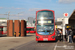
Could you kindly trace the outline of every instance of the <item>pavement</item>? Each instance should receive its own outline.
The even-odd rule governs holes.
[[[75,50],[75,43],[71,43],[73,44],[66,42],[57,42],[55,46],[55,50],[61,50],[59,49],[64,50]]]
[[[70,44],[67,42],[50,42],[52,41],[46,42],[47,41],[43,42],[37,42],[35,39],[35,34],[27,34],[27,36],[25,37],[0,37],[0,50],[75,50],[75,43]]]

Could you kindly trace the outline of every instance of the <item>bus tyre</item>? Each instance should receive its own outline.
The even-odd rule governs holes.
[[[57,38],[57,36],[55,42],[59,41],[57,39]]]
[[[37,41],[38,44],[40,41]]]

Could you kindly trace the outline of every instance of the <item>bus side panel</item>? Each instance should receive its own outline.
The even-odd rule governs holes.
[[[2,31],[0,31],[0,36],[2,36]]]
[[[30,33],[35,33],[35,31],[30,31]]]
[[[26,33],[29,33],[29,31],[26,31]]]

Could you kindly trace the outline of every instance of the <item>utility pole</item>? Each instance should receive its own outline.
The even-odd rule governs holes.
[[[9,19],[10,14],[9,16],[10,12],[10,10],[7,15],[8,15],[8,21]]]
[[[8,15],[7,19],[9,20],[9,18],[10,14],[9,16],[10,12],[9,10],[8,14],[0,14],[1,15]]]
[[[0,14],[1,15],[8,15],[6,14]]]

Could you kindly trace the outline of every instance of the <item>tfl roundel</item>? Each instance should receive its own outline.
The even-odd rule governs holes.
[[[64,16],[67,17],[68,15],[68,13],[64,13]]]

